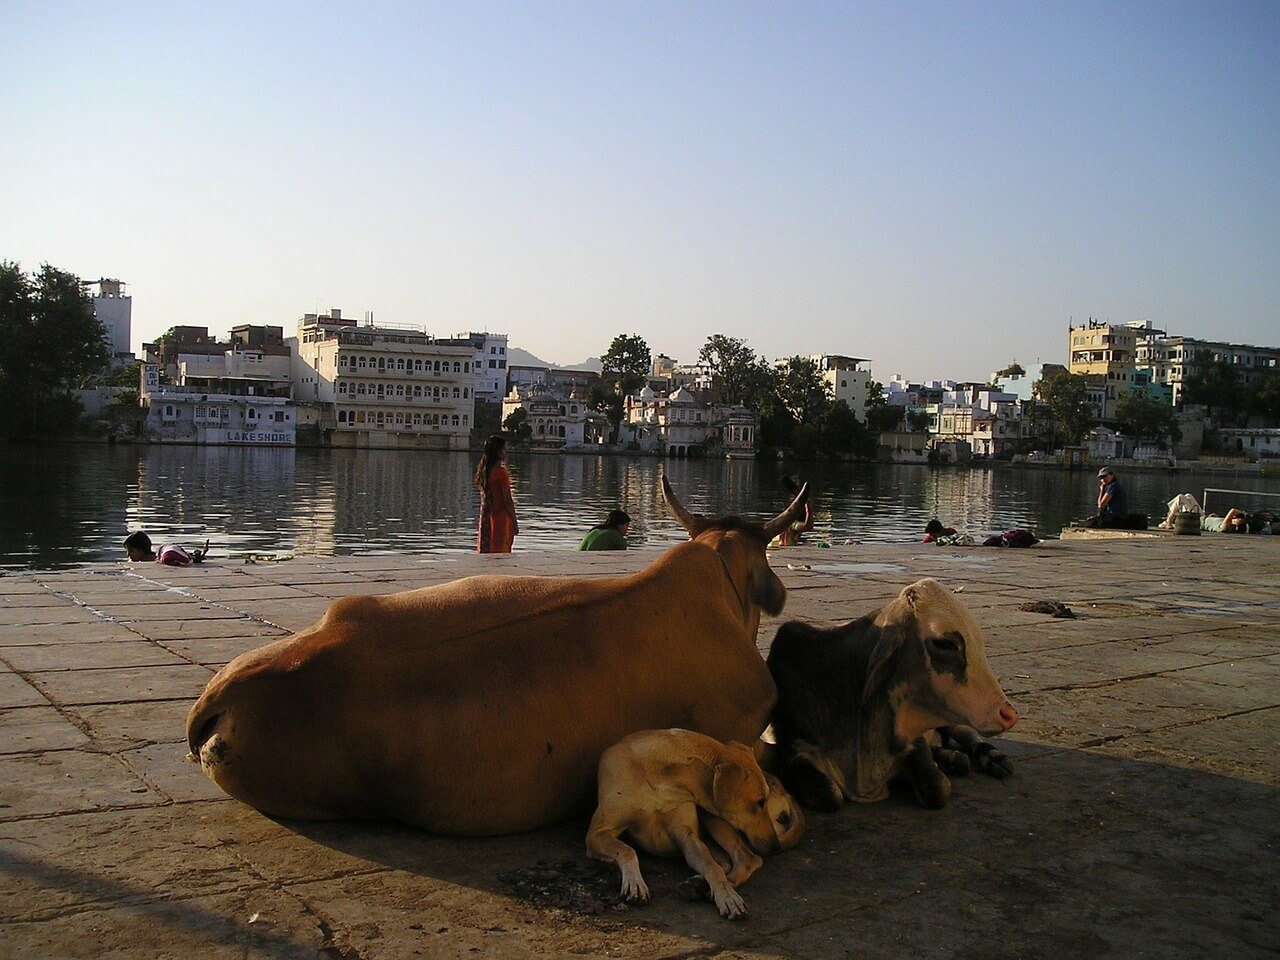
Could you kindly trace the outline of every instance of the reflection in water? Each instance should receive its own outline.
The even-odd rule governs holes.
[[[218,555],[234,558],[252,552],[326,554],[473,550],[478,497],[471,485],[474,457],[463,453],[77,445],[8,447],[0,459],[0,565],[51,567],[122,557],[119,545],[130,530],[145,529],[155,538],[194,545],[209,537]],[[918,542],[924,523],[933,516],[976,536],[1021,525],[1053,535],[1069,519],[1093,512],[1094,486],[1091,474],[1007,468],[933,470],[920,466],[791,464],[788,468],[812,483],[816,528],[810,540]],[[684,537],[663,505],[658,477],[664,469],[689,509],[706,513],[734,513],[757,518],[778,512],[789,500],[777,462],[692,460],[663,462],[651,458],[514,455],[510,466],[522,530],[515,549],[537,547],[574,548],[585,531],[619,505],[634,516],[630,539],[635,545],[668,543]],[[1277,478],[1216,478],[1150,473],[1123,476],[1133,506],[1157,517],[1172,494],[1214,485],[1277,491]]]

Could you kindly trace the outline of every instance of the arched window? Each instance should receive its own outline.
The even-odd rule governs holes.
[[[453,372],[457,373],[461,371],[461,364],[458,360],[453,363]]]
[[[463,365],[463,372],[466,373],[470,372],[470,363],[464,360]]]
[[[441,373],[441,362],[438,360],[434,362],[434,373]]]
[[[396,365],[397,370],[405,370],[405,362],[404,358],[397,358]]]
[[[379,370],[381,371],[385,370],[385,357],[378,357],[377,364]]]
[[[460,398],[461,389],[455,386],[453,389],[453,398]]]
[[[459,417],[456,413],[452,417],[452,426],[459,426]]]

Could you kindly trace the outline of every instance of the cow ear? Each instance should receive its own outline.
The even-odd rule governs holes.
[[[879,628],[879,635],[869,660],[863,691],[863,702],[867,701],[870,696],[886,684],[892,676],[898,653],[903,646],[904,632],[896,625],[887,625]]]
[[[754,564],[749,579],[750,596],[753,602],[771,616],[779,616],[784,609],[787,597],[787,590],[780,578],[771,570],[766,559]]]

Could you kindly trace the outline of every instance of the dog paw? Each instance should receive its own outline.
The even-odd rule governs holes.
[[[722,889],[714,889],[713,894],[717,908],[723,917],[732,920],[737,920],[745,917],[747,910],[745,902],[733,887],[726,887]]]
[[[640,876],[632,878],[623,877],[621,893],[624,900],[630,903],[641,904],[649,902],[650,898],[650,893],[646,883]]]

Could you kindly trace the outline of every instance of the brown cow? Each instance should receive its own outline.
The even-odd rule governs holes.
[[[663,490],[669,507],[692,536],[634,575],[612,578],[480,576],[393,595],[351,597],[336,601],[315,626],[234,659],[213,678],[187,718],[188,745],[208,775],[233,797],[272,815],[300,819],[394,818],[449,835],[491,835],[539,828],[590,807],[598,762],[605,749],[637,730],[681,726],[723,741],[756,742],[775,702],[775,687],[755,644],[761,609],[777,615],[787,592],[765,559],[767,542],[801,514],[806,488],[782,514],[765,524],[692,515],[679,504],[664,477]]]
[[[1020,719],[987,664],[982,630],[956,594],[929,578],[907,586],[895,600],[875,612],[840,626],[825,629],[792,620],[778,629],[767,660],[780,696],[772,721],[777,744],[775,765],[785,785],[806,807],[834,811],[846,800],[873,801],[886,797],[890,781],[901,776],[910,781],[922,805],[941,808],[950,796],[950,783],[937,761],[955,775],[969,771],[971,760],[982,771],[1001,779],[1012,772],[1006,757],[982,738],[1009,730]]]

